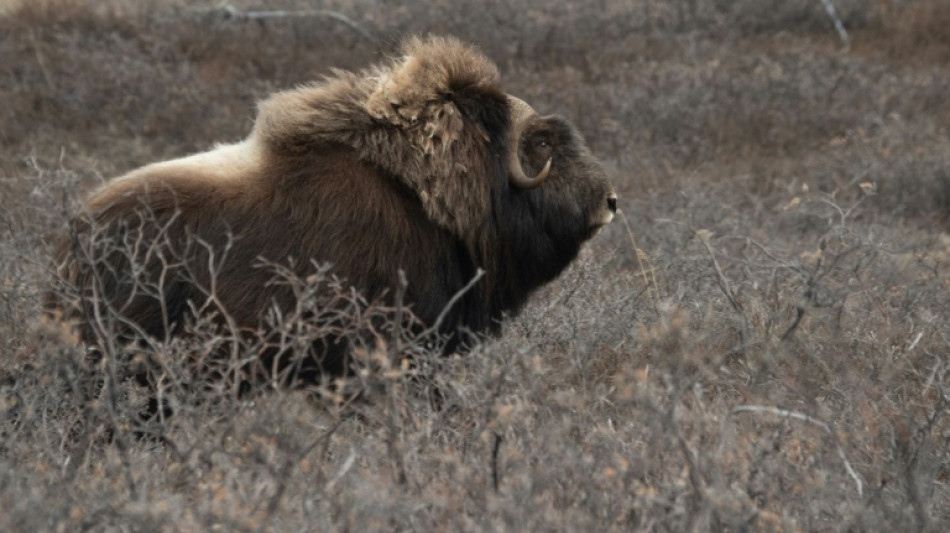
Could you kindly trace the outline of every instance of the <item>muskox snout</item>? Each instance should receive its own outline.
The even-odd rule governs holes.
[[[610,223],[613,219],[618,210],[617,205],[617,195],[613,192],[609,192],[606,202],[607,204],[607,209],[603,212],[604,214],[603,225]]]

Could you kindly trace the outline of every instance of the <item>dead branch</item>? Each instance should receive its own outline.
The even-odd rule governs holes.
[[[856,490],[859,496],[863,496],[863,482],[845,455],[844,451],[831,427],[826,423],[822,421],[805,414],[773,407],[752,405],[741,405],[732,409],[731,414],[750,413],[767,413],[776,415],[785,418],[789,418],[808,422],[821,428],[834,438],[838,454],[848,475],[852,478],[856,486]]]
[[[240,20],[256,20],[309,17],[327,17],[342,23],[356,32],[375,45],[379,43],[378,39],[351,19],[336,11],[320,9],[290,11],[290,10],[255,11],[241,11],[229,4],[224,4],[213,10],[223,13],[225,17]]]

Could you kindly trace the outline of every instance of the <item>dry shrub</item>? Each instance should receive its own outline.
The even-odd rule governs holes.
[[[947,85],[945,2],[833,2],[851,37],[851,49],[843,49],[820,2],[614,1],[591,2],[331,2],[324,5],[370,35],[326,14],[251,20],[226,12],[219,3],[50,0],[0,14],[0,248],[0,509],[0,530],[13,531],[95,529],[283,531],[290,530],[943,531],[950,522],[947,325],[950,309]],[[385,318],[355,353],[364,367],[343,387],[328,380],[300,390],[266,378],[242,389],[222,377],[258,360],[259,346],[196,322],[191,336],[142,346],[113,343],[109,357],[92,358],[64,322],[41,314],[41,295],[49,286],[51,248],[83,193],[98,182],[146,162],[193,152],[247,133],[255,99],[272,90],[315,79],[332,67],[357,68],[392,50],[402,34],[426,32],[453,33],[478,44],[500,63],[506,87],[544,111],[568,115],[612,170],[625,217],[593,240],[575,265],[537,295],[525,312],[465,356],[436,357],[431,346]],[[149,388],[118,373],[125,361],[150,361]],[[284,316],[303,345],[320,334],[320,322]],[[139,415],[158,391],[174,415],[145,421]],[[313,2],[288,0],[267,9],[312,10]],[[259,3],[234,1],[237,14],[261,8]],[[222,359],[210,359],[215,347],[237,347]]]
[[[868,36],[874,44],[874,48],[881,48],[899,62],[910,62],[937,65],[945,65],[950,59],[950,37],[946,31],[947,24],[950,23],[950,5],[939,0],[919,0],[910,2],[902,2],[884,1],[880,2],[880,18],[884,31],[879,34]]]

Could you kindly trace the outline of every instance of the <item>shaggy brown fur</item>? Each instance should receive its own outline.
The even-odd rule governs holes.
[[[324,82],[277,94],[262,103],[253,133],[261,145],[281,157],[323,143],[340,143],[356,149],[361,159],[388,171],[417,193],[429,218],[463,238],[472,238],[488,215],[490,183],[485,178],[487,161],[504,146],[490,146],[491,136],[478,116],[467,116],[457,107],[467,99],[477,99],[484,105],[491,101],[501,110],[507,107],[507,96],[501,91],[499,75],[494,64],[471,47],[454,39],[432,38],[424,41],[414,37],[404,45],[404,57],[358,75],[340,71]],[[495,142],[506,142],[508,138],[498,138]]]
[[[396,288],[400,269],[409,281],[405,297],[422,323],[431,325],[449,301],[481,268],[487,272],[477,289],[459,300],[447,314],[441,330],[455,347],[462,331],[496,331],[503,314],[518,311],[532,290],[556,276],[576,255],[580,245],[611,217],[616,204],[608,181],[572,126],[561,118],[519,113],[517,149],[525,169],[535,172],[552,160],[550,178],[535,190],[519,190],[509,185],[508,165],[513,103],[501,89],[496,67],[473,48],[450,38],[408,40],[401,57],[358,74],[338,71],[325,81],[278,94],[261,103],[255,125],[248,139],[201,154],[147,166],[111,181],[92,195],[76,222],[74,237],[58,253],[59,278],[79,290],[80,305],[72,311],[84,320],[84,337],[92,343],[100,333],[93,318],[110,313],[123,319],[123,335],[163,337],[177,334],[196,313],[214,313],[240,328],[259,329],[265,309],[292,309],[295,296],[287,286],[273,283],[274,271],[261,263],[291,264],[301,279],[313,273],[313,262],[330,262],[334,273],[373,299]],[[312,354],[325,372],[342,372],[342,353],[329,354],[325,341]]]

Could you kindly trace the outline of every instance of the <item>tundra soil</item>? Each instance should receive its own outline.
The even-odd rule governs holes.
[[[941,0],[885,1],[833,0],[847,43],[820,2],[801,0],[657,0],[413,2],[371,0],[281,1],[264,8],[252,1],[44,0],[0,3],[0,508],[0,531],[942,531],[950,527],[950,37],[950,4]],[[92,366],[70,327],[41,313],[53,247],[85,194],[102,181],[138,166],[241,139],[251,127],[255,102],[275,90],[318,79],[332,68],[360,69],[392,52],[402,35],[447,33],[475,43],[498,63],[506,89],[544,112],[571,118],[611,173],[623,214],[586,246],[576,264],[535,296],[523,314],[506,322],[504,333],[463,356],[437,358],[409,338],[359,355],[366,368],[351,384],[291,391],[265,383],[241,395],[227,380],[203,381],[191,371],[208,337],[169,342],[153,353],[127,355],[160,362],[162,391],[175,416],[142,425],[135,416],[149,398],[134,382],[120,379],[111,359]],[[415,365],[397,363],[411,352]]]

